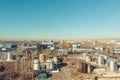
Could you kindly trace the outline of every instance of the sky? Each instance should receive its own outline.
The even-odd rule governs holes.
[[[6,39],[10,40],[15,39],[29,39],[33,40],[44,39],[111,39],[120,38],[120,0],[0,0],[0,39]]]

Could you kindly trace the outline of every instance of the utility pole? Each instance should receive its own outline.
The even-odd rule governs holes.
[[[29,63],[28,61],[29,67],[28,66],[29,70],[28,72],[29,74],[29,80],[30,80],[30,65],[31,67],[30,62],[30,53],[28,53],[29,57]]]
[[[32,53],[32,80],[34,80],[34,74],[33,65],[34,57],[34,53]]]
[[[16,52],[16,57],[15,68],[17,74],[18,72],[18,52]]]

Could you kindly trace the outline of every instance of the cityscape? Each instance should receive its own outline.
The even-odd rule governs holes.
[[[120,80],[120,30],[120,9],[119,0],[0,0],[0,80]]]

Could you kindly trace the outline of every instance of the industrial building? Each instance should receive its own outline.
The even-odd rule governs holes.
[[[109,52],[111,51],[106,50],[109,48],[110,49],[109,45],[102,45],[104,44],[99,42],[99,45],[95,44],[94,46],[88,45],[89,42],[86,42],[76,43],[69,44],[68,48],[66,48],[65,44],[59,45],[53,41],[49,42],[50,41],[46,42],[42,41],[44,42],[33,43],[27,42],[27,45],[24,45],[24,43],[17,45],[17,49],[14,49],[10,51],[1,51],[0,54],[0,60],[1,66],[5,67],[7,70],[6,65],[6,64],[10,63],[14,63],[9,69],[11,68],[14,72],[19,73],[19,78],[21,74],[26,76],[23,76],[30,80],[35,79],[42,80],[40,79],[52,80],[52,78],[56,79],[58,78],[61,80],[103,80],[107,80],[107,79],[111,80],[120,79],[120,67],[119,52],[119,48],[115,48],[117,47],[115,45],[112,49],[110,54]],[[13,46],[5,46],[1,45],[1,49],[6,50],[3,48],[10,48]],[[81,52],[78,54],[74,54],[74,50],[75,51]],[[117,55],[111,55],[113,49],[113,53]],[[49,77],[48,76],[48,75],[54,75]],[[84,45],[82,44],[80,43],[84,43]],[[0,79],[4,79],[3,80],[5,79],[1,78]],[[115,56],[118,55],[117,57]],[[82,77],[85,76],[87,77]],[[11,78],[14,79],[16,78]]]
[[[82,60],[81,66],[82,64],[82,71],[83,73],[87,73],[96,72],[94,73],[99,74],[103,77],[108,78],[106,77],[112,78],[109,80],[112,80],[113,76],[115,79],[115,77],[119,77],[117,78],[120,79],[120,73],[119,69],[118,65],[119,67],[118,60],[118,59],[111,58],[105,55],[99,54],[93,54],[93,53],[88,55],[87,53],[83,53],[81,57],[80,58],[81,62]],[[100,78],[99,76],[97,80],[103,80],[105,79],[101,79],[101,76]],[[94,61],[92,60],[94,56],[95,60]]]
[[[0,44],[0,49],[1,53],[3,51],[9,51],[17,49],[17,44]]]

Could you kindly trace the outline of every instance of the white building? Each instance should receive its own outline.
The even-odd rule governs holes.
[[[120,49],[115,49],[114,48],[113,53],[120,53]]]

